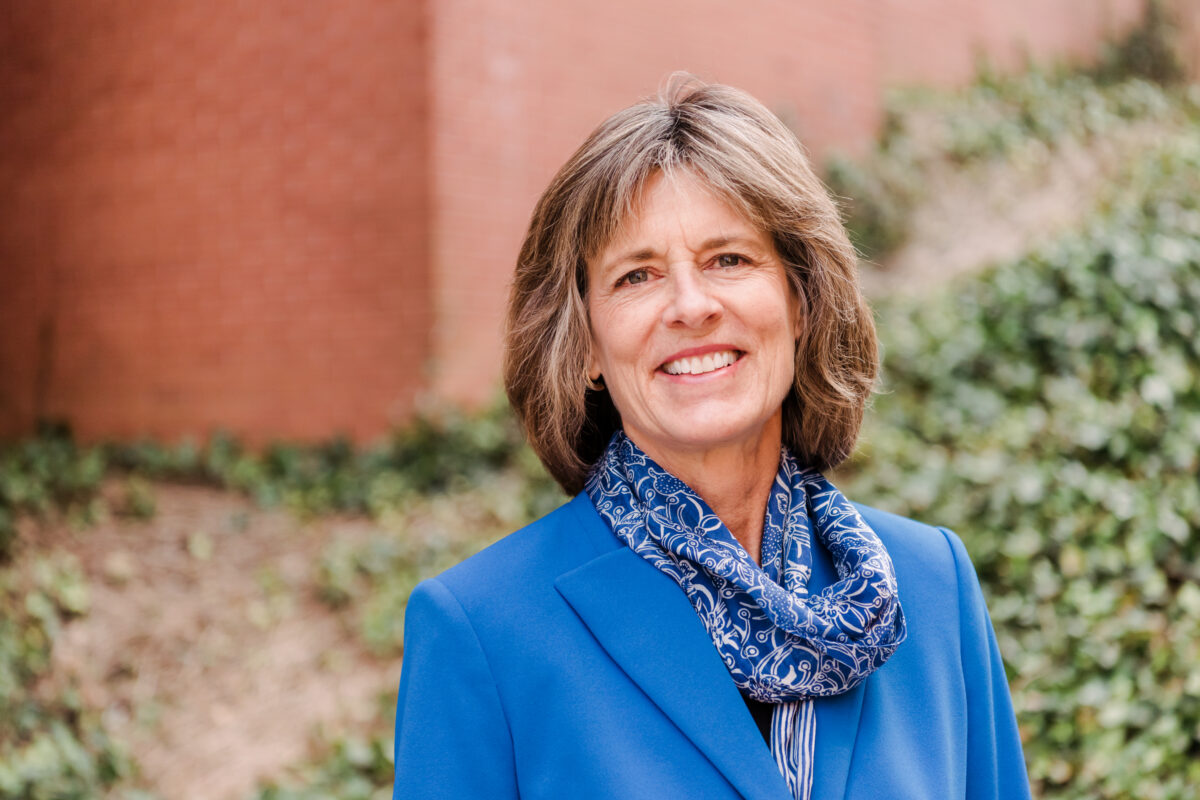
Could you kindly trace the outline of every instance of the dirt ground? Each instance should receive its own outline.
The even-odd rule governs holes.
[[[265,511],[236,494],[202,488],[156,485],[157,514],[149,521],[115,519],[74,534],[61,529],[38,532],[47,548],[65,547],[80,558],[91,589],[91,612],[68,625],[55,648],[56,673],[76,676],[89,706],[104,709],[105,724],[135,755],[149,788],[166,799],[221,800],[246,797],[262,778],[274,776],[306,756],[314,731],[352,726],[375,715],[380,694],[394,688],[399,676],[400,660],[382,661],[367,653],[341,618],[318,600],[313,589],[313,570],[323,546],[336,539],[362,540],[374,530],[367,520],[326,518],[303,524],[286,511]]]

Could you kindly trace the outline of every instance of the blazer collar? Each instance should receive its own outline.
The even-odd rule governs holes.
[[[589,499],[582,493],[570,504],[583,534],[598,545],[599,556],[559,576],[555,587],[610,656],[747,800],[790,800],[791,794],[726,668],[686,596],[674,582],[616,539],[596,512]],[[818,701],[813,800],[836,800],[844,796],[863,703],[865,682],[847,693]],[[814,552],[812,591],[818,591],[838,579],[828,555],[820,546]]]

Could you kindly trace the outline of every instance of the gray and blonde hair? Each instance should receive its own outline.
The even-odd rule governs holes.
[[[721,198],[772,239],[799,303],[804,322],[796,348],[794,384],[783,404],[783,441],[802,462],[825,471],[843,461],[853,449],[879,366],[873,318],[857,284],[856,255],[843,227],[837,207],[815,174],[796,136],[756,99],[739,90],[676,74],[657,97],[619,111],[600,125],[557,173],[537,203],[519,255],[507,315],[504,379],[507,394],[534,450],[553,477],[571,495],[582,489],[587,473],[621,422],[606,391],[590,386],[586,372],[591,338],[587,308],[587,263],[609,244],[652,176],[686,171],[703,181]]]

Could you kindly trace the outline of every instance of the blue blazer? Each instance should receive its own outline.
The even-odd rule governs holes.
[[[790,800],[790,794],[755,723],[703,626],[680,587],[616,539],[583,493],[550,514],[415,589],[408,606],[395,738],[396,771],[394,797],[409,800],[440,798],[555,800],[711,799]],[[851,692],[818,701],[813,800],[847,798],[934,800],[1030,797],[1028,781],[1003,666],[975,573],[960,540],[951,532],[860,506],[893,558],[909,636],[887,663]],[[817,547],[811,586],[816,590],[837,580],[827,552]]]

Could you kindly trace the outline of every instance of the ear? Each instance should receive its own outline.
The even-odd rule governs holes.
[[[587,345],[587,352],[585,360],[585,373],[589,381],[594,382],[598,380],[602,374],[595,344],[589,329]]]
[[[803,294],[793,293],[792,307],[793,325],[793,337],[794,341],[799,342],[806,325],[808,313],[807,302]]]

